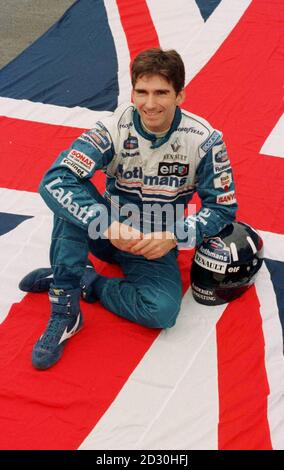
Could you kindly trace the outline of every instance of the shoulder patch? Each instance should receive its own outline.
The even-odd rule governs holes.
[[[90,141],[100,152],[104,153],[111,148],[111,140],[110,135],[108,131],[104,125],[100,122],[98,122],[94,128],[84,133],[84,134]]]
[[[231,186],[232,180],[232,176],[231,172],[227,172],[225,171],[220,174],[220,175],[215,177],[214,180],[213,179],[215,189],[223,189],[224,191],[228,191],[230,184]]]
[[[73,149],[66,155],[68,156],[64,157],[60,163],[60,165],[66,166],[81,178],[86,176],[92,171],[95,166],[95,162],[89,157],[81,151]]]
[[[213,132],[205,141],[201,146],[201,148],[206,154],[213,146],[221,137],[220,133],[218,133],[215,129]]]
[[[229,169],[231,168],[230,162],[228,158],[227,151],[225,144],[223,142],[218,145],[214,146],[214,147],[212,151],[213,164],[214,174],[217,174]]]

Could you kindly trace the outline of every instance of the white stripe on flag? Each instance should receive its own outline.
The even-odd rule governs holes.
[[[208,308],[194,302],[190,289],[184,297],[180,314],[176,326],[172,329],[162,331],[157,339],[131,376],[111,406],[90,434],[81,445],[81,449],[218,449],[218,417],[219,413],[218,396],[216,338],[216,324],[227,305]]]
[[[161,47],[165,49],[176,49],[180,54],[184,62],[186,71],[186,84],[189,80],[188,77],[192,66],[190,54],[186,54],[185,51],[186,45],[191,42],[196,35],[204,28],[204,22],[195,0],[178,0],[167,2],[164,0],[147,0],[148,7],[158,35]]]
[[[18,282],[30,271],[39,267],[49,266],[49,246],[51,238],[51,233],[53,217],[51,212],[47,207],[39,195],[35,193],[5,189],[0,189],[0,212],[26,215],[30,215],[34,217],[26,220],[18,225],[16,228],[0,237],[0,323],[6,318],[13,303],[19,302],[26,294],[18,289]]]
[[[233,29],[249,5],[252,0],[222,0],[208,20],[204,22],[197,6],[195,0],[147,0],[147,4],[162,48],[174,48],[180,53],[185,63],[186,75],[186,84],[192,79],[210,59]],[[129,73],[130,57],[126,36],[121,22],[118,8],[115,0],[105,0],[105,5],[111,30],[115,43],[118,61],[119,96],[118,100],[119,104],[130,100],[131,82]]]
[[[95,122],[103,117],[112,115],[112,113],[108,111],[95,111],[84,108],[78,106],[71,108],[49,104],[37,103],[27,100],[20,100],[9,98],[0,97],[0,101],[1,115],[7,117],[56,125],[60,125],[72,127],[85,128],[92,128]]]
[[[186,73],[186,83],[188,83],[204,66],[212,57],[235,26],[250,4],[252,0],[222,0],[215,10],[206,22],[201,21],[201,15],[197,11],[197,7],[194,0],[182,1],[147,0],[148,6],[156,28],[162,47],[169,48],[175,48],[181,55],[185,63]]]
[[[121,22],[118,8],[117,4],[115,0],[105,0],[105,5],[109,22],[115,44],[118,62],[118,73],[119,91],[118,104],[125,102],[130,100],[131,87],[130,70],[130,56],[126,36],[123,28]]]
[[[265,264],[261,268],[259,275],[256,280],[256,287],[257,293],[260,303],[260,311],[263,323],[263,329],[265,344],[265,358],[266,368],[270,391],[268,398],[268,418],[270,429],[271,440],[273,449],[280,450],[284,450],[284,375],[283,341],[282,332],[279,316],[278,308],[274,291],[269,272]]]
[[[283,114],[264,143],[260,151],[261,154],[263,154],[280,157],[284,158],[284,114]]]
[[[191,41],[187,42],[185,53],[189,58],[190,67],[188,73],[188,79],[189,81],[202,69],[215,53],[236,25],[250,4],[252,0],[222,0],[216,9],[205,23],[203,30],[198,33]]]
[[[263,240],[264,244],[264,257],[270,259],[278,261],[283,261],[284,263],[284,235],[260,230],[258,230],[259,233]]]

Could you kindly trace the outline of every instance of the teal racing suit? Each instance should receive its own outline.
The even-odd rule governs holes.
[[[174,324],[179,311],[181,299],[181,281],[177,261],[177,248],[159,259],[151,260],[118,250],[101,235],[114,219],[129,224],[129,212],[133,211],[132,223],[143,232],[165,230],[171,231],[181,247],[191,247],[202,242],[204,237],[215,235],[234,219],[237,207],[232,171],[226,148],[220,132],[212,128],[206,120],[177,107],[171,128],[161,139],[145,131],[141,123],[139,114],[133,104],[123,104],[110,116],[102,119],[76,139],[68,150],[63,151],[45,175],[40,186],[40,194],[55,215],[50,257],[54,275],[55,286],[67,289],[77,288],[82,276],[89,250],[102,259],[120,264],[126,278],[104,279],[99,290],[100,301],[111,311],[130,320],[152,327],[168,327]],[[97,169],[106,173],[106,191],[102,197],[91,180]],[[200,196],[201,208],[196,213],[185,216],[184,211],[195,192]],[[170,214],[166,223],[163,216],[166,212]],[[155,224],[155,214],[159,213],[158,224]]]

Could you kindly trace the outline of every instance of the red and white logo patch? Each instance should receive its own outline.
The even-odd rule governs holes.
[[[231,191],[224,194],[218,195],[216,199],[216,202],[220,204],[226,205],[230,205],[236,203],[235,192],[233,191]]]
[[[92,159],[82,152],[75,149],[72,149],[67,156],[67,158],[71,161],[80,165],[81,167],[89,172],[90,171],[94,168],[95,164],[95,163]]]
[[[226,191],[228,190],[230,185],[232,182],[232,174],[227,172],[222,172],[219,177],[214,178],[214,186],[216,189],[220,188]]]

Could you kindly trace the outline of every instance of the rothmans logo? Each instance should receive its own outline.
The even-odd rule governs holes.
[[[174,142],[171,145],[172,149],[174,152],[178,152],[181,146],[181,145],[178,138],[176,138]]]

